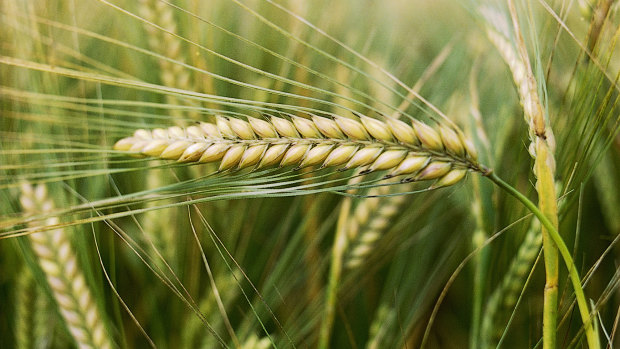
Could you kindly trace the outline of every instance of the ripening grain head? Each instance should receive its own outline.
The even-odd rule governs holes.
[[[310,119],[294,116],[290,120],[274,116],[269,121],[248,117],[248,121],[218,116],[215,123],[202,122],[184,129],[177,127],[149,131],[142,129],[135,131],[133,136],[121,139],[113,146],[116,150],[133,152],[148,156],[184,162],[206,163],[220,161],[219,171],[249,168],[257,169],[273,165],[304,167],[316,166],[325,167],[340,166],[344,169],[364,167],[364,173],[387,171],[386,177],[405,176],[403,181],[436,180],[435,187],[452,185],[463,179],[467,171],[482,171],[482,167],[477,161],[476,151],[460,132],[446,125],[441,125],[439,131],[417,120],[411,125],[391,118],[386,122],[364,116],[354,119],[337,116],[332,119],[315,115]]]

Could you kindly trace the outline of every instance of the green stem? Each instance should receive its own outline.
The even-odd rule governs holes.
[[[317,348],[321,349],[325,349],[329,347],[330,338],[335,315],[335,310],[339,285],[342,272],[342,263],[343,257],[347,244],[346,225],[351,207],[351,198],[347,198],[343,200],[338,221],[336,234],[332,250],[332,257],[328,284],[326,294],[326,301],[324,315],[320,330],[319,341]]]
[[[581,280],[570,253],[567,247],[559,233],[552,223],[538,208],[534,203],[514,188],[505,182],[495,174],[491,172],[487,177],[497,185],[522,202],[526,208],[536,216],[541,223],[547,230],[551,238],[556,245],[564,261],[568,270],[570,279],[573,286],[577,303],[584,327],[589,349],[600,349],[599,337],[594,329],[592,320],[583,289],[581,284]]]
[[[550,235],[546,229],[542,229],[544,258],[545,266],[546,279],[544,291],[543,322],[543,349],[555,349],[557,346],[556,333],[557,329],[558,307],[559,264],[558,259],[558,250]]]
[[[476,229],[472,237],[472,244],[474,249],[480,248],[480,252],[476,255],[474,270],[472,321],[470,333],[470,348],[478,348],[482,347],[483,338],[481,336],[483,303],[486,298],[486,287],[490,256],[490,248],[483,246],[488,237],[489,227],[493,226],[493,210],[491,197],[493,190],[492,184],[484,182],[478,177],[473,177],[472,181],[474,188],[474,211],[476,222]]]
[[[472,321],[470,340],[470,348],[480,348],[480,330],[482,309],[488,262],[488,248],[483,247],[476,258],[475,263],[473,294]],[[484,242],[486,239],[486,235],[484,231],[479,228],[474,234],[474,248],[479,248],[480,246],[477,242],[481,240]]]
[[[557,348],[556,337],[558,311],[559,263],[558,248],[554,243],[546,227],[541,228],[546,280],[544,291],[543,332],[543,349],[553,349]],[[557,203],[557,195],[555,191],[555,187],[553,171],[547,161],[553,157],[547,144],[541,137],[535,139],[535,149],[536,155],[534,167],[537,178],[536,185],[536,189],[538,193],[538,207],[545,217],[547,217],[557,232],[559,225]]]

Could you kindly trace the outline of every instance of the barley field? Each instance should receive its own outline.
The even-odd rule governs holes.
[[[620,320],[620,104],[620,4],[613,0],[384,0],[210,0],[4,0],[0,6],[0,348],[244,348],[612,348],[620,344],[617,334]]]

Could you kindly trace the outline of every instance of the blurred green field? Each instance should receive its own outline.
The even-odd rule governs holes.
[[[356,118],[356,113],[381,120],[393,116],[409,123],[412,118],[431,125],[452,123],[474,142],[480,162],[534,203],[539,202],[530,143],[535,140],[514,78],[521,48],[526,47],[547,128],[545,142],[554,151],[555,185],[560,234],[572,256],[602,347],[620,345],[616,335],[620,305],[617,241],[620,233],[620,82],[620,6],[614,0],[515,0],[516,27],[507,1],[208,0],[121,0],[9,1],[0,4],[0,348],[110,347],[129,348],[420,348],[542,348],[545,269],[539,222],[523,204],[474,170],[455,186],[429,190],[430,182],[401,183],[399,178],[384,180],[382,172],[359,176],[359,170],[277,168],[218,172],[216,164],[195,164],[131,156],[113,149],[114,143],[140,129],[187,127],[223,115],[231,118],[324,115]],[[556,347],[589,347],[567,267],[560,258],[557,314]],[[50,205],[27,210],[23,183],[46,186]],[[56,234],[48,250],[34,237]],[[81,272],[85,284],[66,290],[63,282],[72,283]],[[85,304],[91,305],[83,320],[74,321]],[[58,272],[50,284],[49,270]]]

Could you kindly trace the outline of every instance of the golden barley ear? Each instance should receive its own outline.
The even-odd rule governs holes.
[[[80,348],[111,348],[115,347],[104,325],[104,321],[80,268],[67,234],[61,227],[47,231],[34,233],[28,235],[34,252],[45,275],[61,314],[72,337]],[[24,183],[21,188],[21,195],[20,200],[24,213],[31,215],[48,214],[54,211],[54,203],[48,196],[46,185],[38,185],[34,187],[28,183]],[[41,222],[33,222],[31,226],[57,226],[60,222],[59,218],[52,216]]]
[[[294,116],[290,119],[271,117],[268,121],[247,116],[247,120],[217,116],[214,124],[205,122],[184,128],[174,126],[167,129],[137,130],[133,136],[121,139],[114,146],[115,150],[130,152],[134,154],[184,162],[203,163],[220,162],[219,171],[236,170],[248,168],[255,169],[271,166],[295,166],[299,168],[314,166],[322,168],[340,166],[343,170],[367,166],[364,173],[387,171],[385,177],[404,176],[403,182],[434,180],[433,188],[452,185],[463,179],[468,171],[484,172],[484,167],[478,163],[476,151],[471,142],[464,137],[462,132],[450,126],[440,125],[438,130],[415,119],[411,125],[395,119],[379,120],[364,116],[353,118],[338,116],[330,118],[313,115],[309,118]]]

